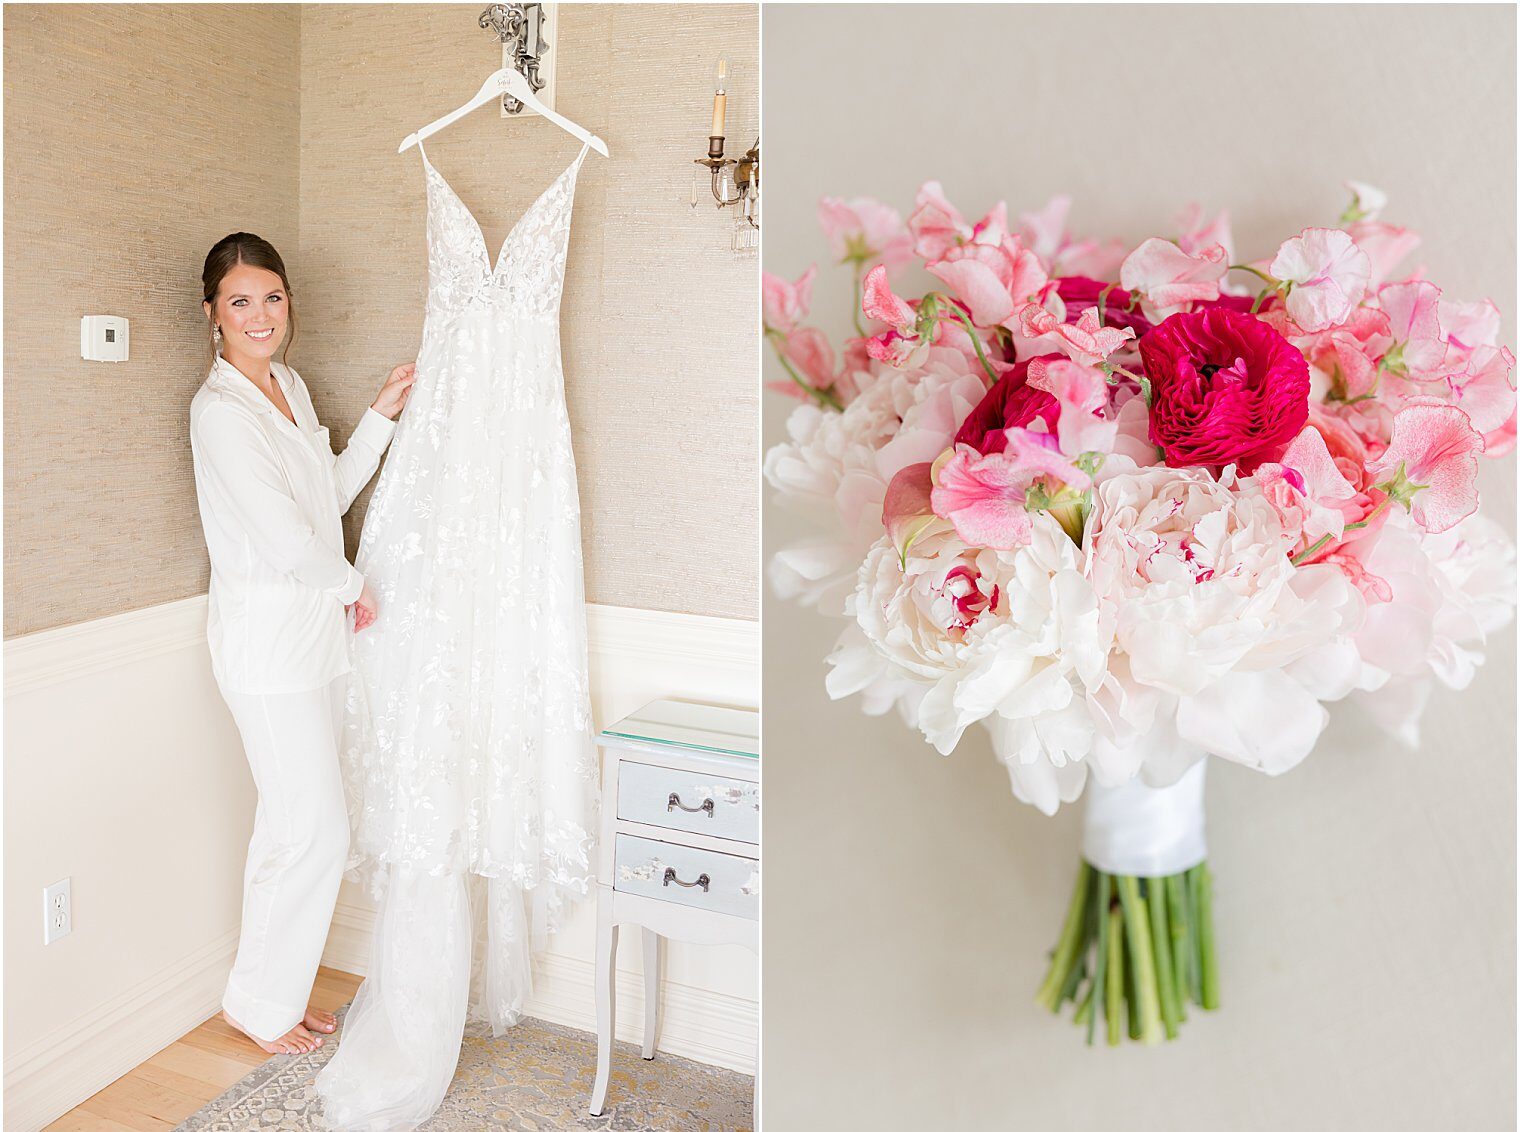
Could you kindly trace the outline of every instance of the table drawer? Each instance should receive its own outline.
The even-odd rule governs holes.
[[[755,782],[626,761],[618,767],[618,819],[754,844],[759,842],[759,785]]]
[[[620,834],[616,836],[614,890],[749,919],[758,919],[759,861],[748,858]]]

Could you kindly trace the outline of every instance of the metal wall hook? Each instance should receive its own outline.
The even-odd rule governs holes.
[[[542,58],[550,46],[543,38],[545,11],[542,2],[488,5],[479,18],[479,27],[492,30],[503,45],[511,46],[512,64],[524,77],[535,94],[544,88],[545,81],[539,72]],[[525,104],[509,95],[503,95],[503,108],[506,113],[517,114],[523,110]]]

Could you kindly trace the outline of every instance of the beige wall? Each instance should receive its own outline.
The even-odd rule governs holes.
[[[7,5],[4,11],[4,440],[4,637],[106,616],[204,592],[209,573],[195,504],[187,429],[189,400],[205,374],[199,276],[205,254],[216,240],[237,227],[259,232],[283,250],[298,246],[300,9],[275,5],[149,5],[143,6]],[[131,319],[131,361],[111,364],[80,360],[78,319],[85,314],[116,314]]]
[[[5,398],[5,637],[114,614],[204,592],[208,577],[184,429],[189,399],[202,378],[198,272],[207,248],[228,231],[244,228],[269,238],[285,255],[302,330],[289,358],[309,384],[319,413],[344,439],[392,365],[416,355],[427,279],[420,157],[394,152],[401,136],[465,102],[500,59],[499,48],[477,25],[479,5],[7,7],[5,14]],[[745,6],[628,7],[564,5],[558,38],[559,110],[605,137],[613,159],[588,158],[579,185],[563,310],[566,383],[581,484],[588,599],[598,603],[746,618],[757,616],[755,468],[756,264],[726,251],[726,216],[689,206],[691,158],[705,147],[712,61],[723,52],[735,61],[731,136],[752,136],[757,119],[756,12]],[[576,141],[539,119],[503,120],[484,107],[433,139],[428,150],[497,246],[519,211],[575,156]],[[75,345],[80,314],[117,313],[132,319],[132,361],[116,365],[80,362]],[[367,492],[348,517],[349,550],[356,545]]]
[[[1051,820],[1016,802],[980,733],[943,759],[893,717],[866,718],[855,701],[829,703],[821,685],[838,624],[767,595],[764,609],[767,891],[764,913],[764,1111],[775,1127],[975,1130],[1012,1127],[1140,1132],[1512,1129],[1515,1115],[1515,632],[1499,633],[1476,683],[1464,693],[1435,692],[1419,753],[1403,751],[1342,710],[1308,762],[1275,781],[1225,763],[1210,768],[1209,809],[1224,1009],[1190,1016],[1179,1041],[1159,1049],[1084,1047],[1076,1028],[1032,1003],[1073,879],[1081,818],[1075,807]],[[908,210],[918,183],[935,177],[973,218],[1000,198],[1022,211],[1068,191],[1082,232],[1139,240],[1190,199],[1231,209],[1240,252],[1258,256],[1306,224],[1334,221],[1344,203],[1343,178],[1366,180],[1390,192],[1389,219],[1423,232],[1429,276],[1459,297],[1493,296],[1515,346],[1515,15],[1512,8],[1107,6],[893,8],[888,20],[863,7],[768,7],[764,14],[768,212],[765,266],[790,278],[828,254],[812,215],[818,195],[876,195]],[[1515,456],[1485,467],[1485,509],[1513,530]],[[849,275],[823,264],[816,291],[822,326],[847,326]],[[789,514],[765,508],[767,552],[803,533]],[[765,443],[780,441],[788,401],[766,395]]]

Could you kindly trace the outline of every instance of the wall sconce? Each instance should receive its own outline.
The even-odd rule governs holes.
[[[760,171],[758,141],[740,158],[725,157],[727,59],[721,57],[717,63],[714,101],[707,156],[693,161],[709,168],[711,175],[711,191],[718,208],[736,208],[732,246],[735,252],[753,251],[759,244],[758,208]],[[696,190],[694,185],[692,204],[696,204]]]
[[[555,5],[536,2],[489,5],[482,13],[478,21],[480,28],[492,30],[503,46],[503,66],[511,66],[523,74],[533,92],[550,108],[554,108],[554,64],[552,59],[544,59],[551,45],[546,35],[556,31]],[[508,94],[503,94],[502,114],[519,115],[525,108],[524,104]]]

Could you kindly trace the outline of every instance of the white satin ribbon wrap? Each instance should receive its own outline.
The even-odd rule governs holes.
[[[1166,876],[1185,871],[1206,860],[1204,805],[1205,758],[1190,767],[1174,785],[1159,788],[1149,787],[1137,777],[1117,787],[1105,787],[1089,779],[1081,854],[1090,864],[1105,872],[1125,876]]]

